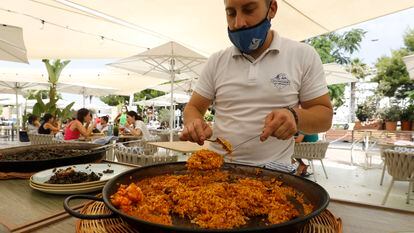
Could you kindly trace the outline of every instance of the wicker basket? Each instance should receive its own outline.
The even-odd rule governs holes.
[[[45,144],[53,144],[60,143],[60,141],[55,139],[55,136],[51,134],[28,134],[29,139],[32,145]]]
[[[120,218],[110,218],[112,219],[90,220],[77,220],[76,225],[76,232],[79,233],[138,233],[138,231],[132,228],[124,221]],[[325,210],[324,212],[309,221],[298,233],[342,233],[342,222],[340,218],[336,218],[329,210]],[[83,214],[93,215],[94,214],[106,214],[110,213],[109,209],[105,205],[103,202],[93,202],[86,205],[80,212]]]
[[[174,162],[178,160],[178,155],[160,155],[157,153],[158,149],[157,147],[147,143],[149,141],[140,140],[126,145],[120,144],[115,145],[115,156],[119,162],[141,165],[143,166],[163,163]]]

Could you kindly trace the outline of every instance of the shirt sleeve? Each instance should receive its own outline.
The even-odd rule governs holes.
[[[215,70],[217,59],[217,55],[213,54],[208,60],[199,78],[194,91],[201,95],[202,96],[210,100],[214,100],[215,91],[214,78],[215,74]]]
[[[307,56],[304,56],[305,60],[303,62],[303,70],[304,70],[302,78],[302,82],[300,90],[299,97],[301,102],[308,101],[321,96],[329,92],[328,90],[323,67],[321,60],[318,54],[314,48],[308,45],[305,47],[307,52],[306,51]]]

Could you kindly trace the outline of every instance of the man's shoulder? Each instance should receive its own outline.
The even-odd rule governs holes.
[[[209,60],[219,60],[223,58],[227,58],[232,56],[234,52],[235,48],[234,46],[229,46],[231,47],[228,47],[213,53],[213,54],[210,55]]]
[[[297,41],[284,37],[280,37],[281,45],[282,48],[287,48],[300,50],[305,51],[309,51],[309,52],[314,50],[314,48],[310,45],[304,42],[301,42]]]

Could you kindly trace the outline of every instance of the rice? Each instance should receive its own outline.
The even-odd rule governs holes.
[[[113,204],[127,214],[152,222],[168,225],[172,225],[172,215],[176,215],[182,218],[188,218],[193,223],[202,228],[215,229],[229,229],[245,225],[252,216],[263,216],[269,224],[276,224],[290,220],[299,216],[299,212],[289,200],[289,197],[294,198],[301,204],[306,214],[310,213],[314,207],[303,202],[303,195],[296,192],[293,188],[284,186],[282,182],[276,179],[249,178],[231,175],[227,171],[213,170],[212,171],[192,172],[182,175],[163,175],[144,179],[136,183],[130,183],[131,189],[136,193],[142,192],[142,199],[138,198],[130,200],[126,191],[129,187],[121,186],[116,194],[110,196]],[[128,199],[129,201],[124,201],[125,205],[121,205],[120,199]]]
[[[146,178],[128,186],[122,184],[111,198],[113,205],[127,214],[148,221],[172,226],[172,216],[176,215],[182,218],[188,218],[193,223],[202,228],[215,229],[229,229],[245,225],[251,217],[264,216],[269,224],[278,224],[297,217],[301,214],[289,200],[293,198],[301,205],[305,215],[312,212],[313,206],[304,202],[303,195],[297,192],[292,188],[285,186],[282,181],[272,178],[272,179],[244,177],[240,175],[233,175],[226,171],[219,171],[224,162],[222,156],[212,151],[206,150],[201,150],[194,153],[188,160],[186,165],[190,172],[182,175],[163,175]],[[262,173],[257,170],[256,175]]]

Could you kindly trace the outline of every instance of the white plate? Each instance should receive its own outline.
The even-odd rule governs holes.
[[[108,180],[117,175],[132,168],[132,167],[122,165],[106,163],[91,163],[89,164],[81,164],[66,166],[59,167],[38,172],[31,176],[30,181],[37,185],[51,187],[72,187],[77,189],[81,186],[85,186],[102,183],[103,186]],[[73,167],[76,171],[80,171],[88,173],[95,172],[96,174],[101,173],[102,175],[100,180],[91,182],[87,182],[71,184],[49,184],[44,182],[49,180],[54,174],[53,170],[64,169],[69,167]],[[108,169],[113,170],[113,173],[103,173],[103,171]]]
[[[31,182],[30,181],[30,186],[33,187],[35,187],[41,189],[58,190],[67,190],[80,189],[93,188],[97,187],[96,188],[100,187],[101,188],[106,184],[104,183],[100,183],[91,185],[81,186],[75,186],[77,187],[72,186],[56,187],[45,186],[41,185]]]
[[[40,188],[37,186],[32,185],[32,183],[29,183],[30,187],[36,190],[47,193],[54,194],[77,194],[88,193],[102,190],[103,184],[102,187],[98,187],[100,186],[86,188],[74,189],[62,189],[64,190],[56,189],[48,189]]]

